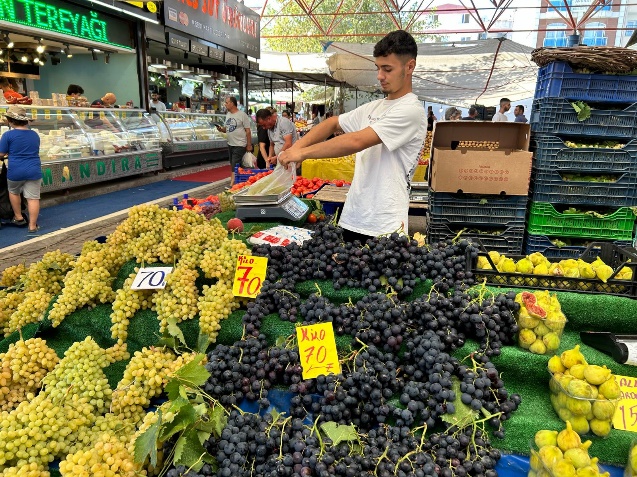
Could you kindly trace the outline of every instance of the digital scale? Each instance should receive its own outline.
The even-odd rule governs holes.
[[[309,206],[300,199],[292,194],[290,189],[278,195],[268,195],[254,196],[246,195],[248,189],[235,194],[234,198],[236,205],[236,217],[240,219],[270,219],[274,218],[279,219],[287,219],[293,221],[298,221],[304,218],[310,211]]]

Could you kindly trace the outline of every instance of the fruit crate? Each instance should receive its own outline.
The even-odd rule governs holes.
[[[579,121],[575,110],[569,101],[563,98],[546,98],[533,101],[530,123],[532,133],[552,134],[593,137],[603,137],[607,140],[614,139],[621,139],[630,140],[637,136],[637,103],[633,103],[624,109],[592,109],[591,117],[583,121]]]
[[[494,250],[504,254],[521,254],[523,245],[524,231],[524,226],[513,227],[509,227],[503,230],[494,229],[493,232],[500,232],[496,235],[484,231],[483,233],[467,231],[460,233],[463,228],[456,224],[453,229],[445,225],[437,225],[429,223],[427,230],[429,244],[454,238],[459,235],[464,238],[477,239],[486,247],[490,250]]]
[[[430,223],[437,225],[456,225],[470,227],[480,225],[507,227],[523,227],[525,223],[526,207],[529,196],[510,196],[442,193],[429,192],[429,205]]]
[[[262,169],[254,168],[240,168],[244,171],[248,171],[241,174],[238,173],[240,166],[236,165],[234,170],[235,180],[235,184],[245,182],[251,177],[260,173],[265,172],[272,171],[273,168]]]
[[[622,240],[632,241],[636,215],[630,207],[623,207],[604,217],[597,217],[584,213],[571,214],[558,212],[552,204],[541,202],[532,202],[530,207],[527,232],[536,235],[555,235],[563,237]]]
[[[561,97],[573,100],[613,102],[637,102],[637,75],[616,75],[575,73],[570,65],[566,62],[554,62],[539,68],[534,99],[553,98]]]
[[[603,206],[615,208],[637,206],[637,173],[620,173],[615,182],[593,182],[587,181],[565,180],[557,170],[549,171],[534,168],[532,172],[531,187],[531,201],[536,202],[544,202],[556,204]]]
[[[471,272],[478,283],[486,280],[486,284],[500,286],[504,285],[517,288],[540,290],[567,291],[580,293],[614,295],[637,298],[637,250],[629,246],[621,247],[613,243],[603,242],[593,242],[578,255],[571,257],[550,257],[554,258],[569,258],[580,259],[591,264],[598,257],[613,269],[613,273],[606,283],[597,278],[592,279],[561,276],[524,274],[501,272],[496,269],[496,265],[488,254],[488,250],[495,250],[483,242],[477,241],[478,253],[468,251],[467,256],[466,270]],[[615,278],[616,274],[625,267],[632,269],[632,276],[630,280],[622,280]],[[477,269],[478,257],[484,257],[493,269]],[[516,262],[528,255],[505,254],[507,258],[511,258]]]
[[[554,244],[548,236],[544,235],[540,235],[526,234],[525,251],[527,255],[538,252],[550,258],[578,258],[587,250],[587,246],[568,245],[560,247]],[[633,243],[629,241],[613,241],[603,242],[596,239],[594,243],[604,243],[613,244],[619,247],[626,248],[633,248]]]
[[[534,158],[533,166],[540,170],[561,170],[599,172],[616,172],[623,171],[637,173],[637,140],[631,140],[620,149],[600,148],[572,148],[566,145],[563,139],[553,135],[532,135],[530,147]]]

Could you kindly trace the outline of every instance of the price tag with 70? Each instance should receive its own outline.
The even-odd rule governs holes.
[[[615,378],[620,388],[620,400],[618,401],[613,420],[614,428],[628,431],[637,432],[637,378],[625,376],[616,375]]]
[[[326,322],[304,326],[296,327],[299,352],[302,368],[302,373],[303,379],[309,379],[314,378],[320,375],[337,374],[341,373],[338,357],[332,322]]]
[[[166,276],[172,272],[173,267],[146,267],[139,270],[130,288],[134,290],[145,289],[164,289],[166,285]]]
[[[239,255],[237,259],[237,263],[233,285],[233,295],[254,298],[258,295],[262,284],[266,274],[267,266],[267,257],[262,257]]]

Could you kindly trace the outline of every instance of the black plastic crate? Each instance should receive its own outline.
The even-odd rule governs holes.
[[[637,75],[618,75],[575,73],[570,65],[566,62],[553,62],[539,69],[535,93],[535,99],[563,97],[574,100],[612,102],[637,102]]]
[[[466,269],[471,271],[478,282],[485,281],[488,285],[506,286],[537,290],[565,291],[581,293],[623,296],[632,298],[637,297],[637,250],[631,247],[625,248],[607,242],[592,242],[580,256],[568,258],[579,258],[591,264],[598,256],[613,269],[613,273],[606,283],[597,278],[591,279],[544,275],[532,275],[501,272],[496,269],[496,265],[488,254],[489,247],[483,243],[479,244],[479,251],[477,255],[468,252]],[[632,269],[632,276],[630,280],[621,280],[614,277],[625,267]],[[478,257],[484,257],[493,269],[477,269]],[[517,261],[526,257],[525,255],[507,255],[507,257]]]
[[[536,235],[527,233],[525,240],[525,245],[524,250],[527,255],[537,252],[541,253],[548,258],[566,259],[571,258],[577,259],[587,251],[588,246],[577,246],[570,245],[559,247],[553,244],[550,238],[545,235]],[[612,241],[604,242],[597,240],[594,243],[598,245],[591,250],[599,249],[599,243],[604,243],[613,244],[619,247],[630,249],[633,245],[631,241]]]
[[[516,255],[522,253],[524,234],[524,226],[510,227],[504,229],[491,229],[493,233],[481,232],[473,232],[467,227],[463,227],[456,225],[453,228],[445,225],[437,225],[429,223],[427,230],[427,239],[430,244],[458,237],[477,239],[489,250],[494,250],[504,254],[512,254]]]
[[[637,103],[633,103],[623,109],[592,109],[591,117],[583,121],[578,120],[577,113],[569,100],[562,98],[545,98],[533,101],[530,121],[531,131],[535,133],[593,137],[602,137],[608,140],[613,139],[619,139],[630,140],[637,136]],[[624,105],[618,105],[619,108]]]
[[[435,192],[429,192],[429,205],[430,223],[437,225],[464,226],[470,227],[480,225],[511,227],[524,226],[528,196],[510,196],[466,194],[455,194]]]
[[[596,182],[565,180],[558,171],[539,170],[534,168],[532,172],[531,189],[531,200],[535,202],[547,202],[553,204],[604,206],[617,208],[622,207],[631,207],[637,205],[637,173],[624,173],[619,175],[616,182]]]
[[[533,166],[540,170],[558,170],[603,172],[616,172],[623,171],[637,173],[637,140],[628,141],[621,149],[603,148],[573,148],[566,145],[565,139],[552,135],[536,135],[531,136],[531,148],[534,158]],[[592,138],[580,142],[587,143],[593,142]]]

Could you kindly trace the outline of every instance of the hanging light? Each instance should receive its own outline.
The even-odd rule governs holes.
[[[65,43],[63,52],[66,54],[67,58],[71,58],[73,55],[70,49],[70,47],[68,43]]]
[[[105,63],[105,64],[109,64],[110,60],[110,53],[107,52],[105,55],[104,59]]]
[[[92,57],[93,61],[97,61],[97,55],[96,50],[91,50]]]
[[[26,53],[23,53],[20,59],[21,62],[26,63],[29,61],[29,58]]]
[[[37,53],[41,54],[45,51],[45,47],[42,43],[42,39],[38,40],[38,45],[36,49]]]
[[[14,46],[14,42],[12,41],[7,33],[4,33],[3,36],[3,40],[6,44],[6,47],[9,48],[13,48]]]

